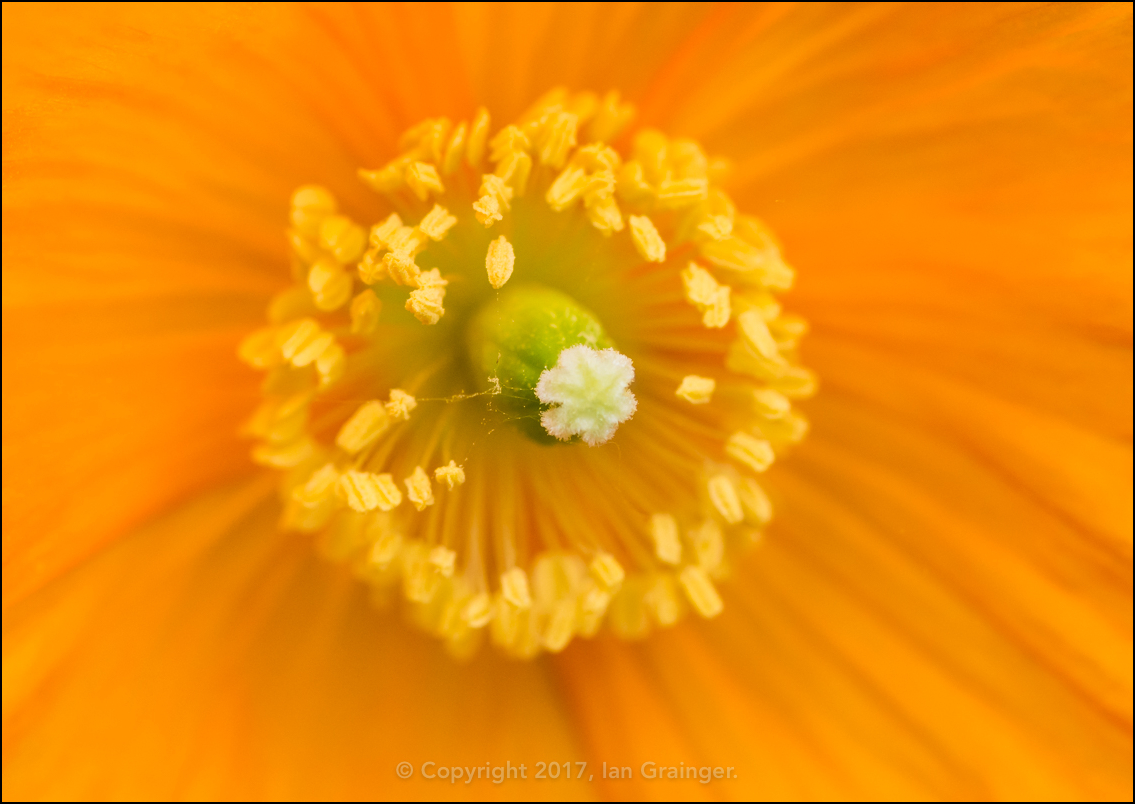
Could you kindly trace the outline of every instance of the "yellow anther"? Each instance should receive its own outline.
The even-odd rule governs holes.
[[[599,553],[594,557],[589,566],[589,570],[593,578],[609,591],[617,589],[622,583],[625,577],[625,572],[617,560],[608,553]]]
[[[385,219],[371,228],[369,236],[369,243],[372,248],[385,249],[393,249],[392,239],[403,227],[401,219],[397,213],[392,213]]]
[[[356,454],[374,442],[391,424],[390,417],[383,403],[377,399],[363,404],[340,429],[336,439],[336,444],[351,455]]]
[[[320,387],[326,387],[338,380],[344,374],[346,362],[346,352],[340,343],[331,343],[320,355],[316,360],[316,369],[320,379]]]
[[[314,304],[320,311],[331,311],[337,309],[347,303],[350,298],[353,287],[352,277],[338,262],[329,258],[323,258],[316,261],[309,270],[306,283],[311,291]]]
[[[551,113],[541,127],[536,151],[540,164],[557,169],[562,167],[571,149],[575,147],[577,140],[578,117],[571,112],[560,111]]]
[[[600,101],[598,95],[592,92],[586,91],[576,93],[567,100],[564,106],[565,110],[573,113],[577,116],[580,125],[588,123],[598,110]]]
[[[570,165],[557,176],[545,194],[545,200],[554,211],[560,212],[567,208],[581,196],[588,183],[587,173],[582,167]]]
[[[494,222],[502,220],[501,207],[499,203],[495,197],[486,195],[481,197],[472,204],[476,219],[487,228],[491,226]]]
[[[390,392],[390,401],[385,404],[386,412],[393,418],[405,420],[409,420],[411,411],[416,408],[417,404],[415,397],[400,389],[392,389]]]
[[[389,245],[391,251],[408,255],[415,256],[421,253],[430,241],[428,235],[417,227],[401,226],[390,236]]]
[[[490,285],[495,289],[501,288],[508,280],[513,272],[515,261],[514,249],[503,234],[489,244],[486,256],[486,269]]]
[[[332,463],[327,463],[317,470],[301,485],[296,487],[292,492],[292,498],[301,504],[309,507],[320,503],[333,494],[340,474]]]
[[[652,129],[643,129],[635,136],[633,144],[633,152],[635,160],[643,166],[647,179],[656,184],[666,176],[666,165],[668,153],[668,139],[659,131]]]
[[[286,234],[294,256],[302,265],[309,265],[322,255],[318,242],[318,229],[310,239],[295,229],[290,229]]]
[[[811,396],[817,391],[818,381],[815,374],[806,368],[797,366],[791,366],[786,369],[775,378],[769,381],[771,386],[786,396],[792,398],[806,398]]]
[[[292,358],[291,363],[297,367],[307,366],[316,361],[334,342],[334,336],[330,333],[322,332],[306,343]]]
[[[281,444],[260,444],[252,450],[252,458],[258,464],[275,468],[290,468],[298,465],[312,456],[315,451],[315,444],[308,436],[303,436],[295,441]]]
[[[375,191],[383,193],[392,193],[401,188],[405,182],[405,174],[411,160],[404,157],[399,157],[380,169],[374,170],[359,169],[358,174],[361,180]]]
[[[743,520],[744,514],[737,489],[729,476],[724,474],[712,476],[707,482],[707,493],[711,503],[715,509],[728,524],[738,524]]]
[[[649,262],[665,262],[666,246],[654,225],[647,216],[632,216],[628,217],[632,240],[637,251],[642,258]]]
[[[381,309],[381,302],[373,290],[368,288],[356,295],[350,304],[351,332],[355,334],[372,334],[377,327]]]
[[[612,90],[605,95],[586,130],[586,140],[591,141],[597,141],[606,142],[611,140],[634,118],[634,107],[628,103],[621,103],[619,92]]]
[[[327,216],[335,213],[337,209],[337,203],[332,193],[323,187],[310,185],[298,188],[292,195],[290,219],[292,224],[300,233],[313,238],[318,236],[321,223]]]
[[[617,190],[621,198],[630,202],[640,201],[653,195],[653,189],[646,177],[643,166],[638,161],[632,161],[624,164],[619,170],[617,176]]]
[[[756,481],[751,478],[741,478],[737,488],[738,496],[744,512],[746,520],[755,525],[762,526],[768,523],[772,517],[772,505],[764,491]]]
[[[655,196],[660,206],[664,208],[675,209],[691,206],[705,199],[708,193],[708,181],[703,178],[687,178],[683,179],[663,179],[658,186]]]
[[[483,158],[491,121],[489,113],[484,107],[477,109],[470,127],[466,155],[467,164],[474,169],[479,169]]]
[[[692,261],[681,275],[687,299],[703,314],[703,324],[710,328],[722,328],[728,321],[731,314],[730,294],[731,290],[728,286],[719,284],[709,272]]]
[[[430,479],[421,466],[417,466],[410,476],[404,480],[408,498],[418,511],[422,511],[435,502]]]
[[[427,271],[423,271],[418,276],[416,285],[420,288],[442,288],[450,284],[441,275],[439,269],[434,268]]]
[[[547,616],[541,638],[541,643],[545,649],[552,653],[556,653],[564,649],[570,641],[576,629],[577,605],[575,599],[565,599],[556,602]]]
[[[616,232],[623,231],[624,223],[619,207],[613,197],[600,200],[594,203],[589,203],[586,210],[588,218],[592,225],[604,235],[609,236]]]
[[[404,307],[409,311],[423,324],[432,325],[437,323],[444,314],[443,300],[446,292],[444,286],[432,285],[411,292],[408,300]]]
[[[364,284],[373,285],[380,281],[389,274],[385,263],[382,258],[382,252],[380,248],[371,247],[364,254],[362,259],[357,265],[358,276]]]
[[[672,576],[667,574],[655,576],[644,594],[644,602],[649,612],[659,624],[664,627],[672,625],[679,619],[681,612],[681,606]]]
[[[442,173],[449,176],[459,167],[461,160],[465,153],[467,124],[461,121],[453,131],[448,140],[442,160]]]
[[[546,118],[550,113],[561,110],[568,99],[568,90],[561,85],[550,89],[534,101],[518,118],[518,122],[525,125],[535,122],[539,122]]]
[[[770,419],[781,419],[791,411],[791,403],[784,395],[774,389],[754,389],[753,394],[754,411],[763,417]]]
[[[387,272],[393,281],[401,285],[417,286],[421,271],[414,261],[413,257],[403,252],[393,251],[383,255],[383,262]]]
[[[380,569],[384,568],[390,565],[398,555],[401,550],[403,539],[401,534],[391,528],[388,523],[384,523],[379,528],[367,558],[369,563]]]
[[[710,402],[716,384],[714,379],[692,375],[686,375],[677,389],[676,395],[694,405],[706,404]]]
[[[238,349],[238,355],[241,360],[253,368],[269,368],[282,362],[283,358],[279,338],[278,329],[274,327],[266,327],[253,332],[242,341]]]
[[[429,562],[441,576],[448,578],[452,577],[454,573],[456,558],[456,554],[453,550],[441,545],[437,545],[431,550],[428,558]]]
[[[491,598],[486,592],[480,592],[468,600],[461,609],[460,618],[471,628],[482,628],[492,620],[494,612]]]
[[[491,161],[495,163],[501,161],[510,155],[519,152],[527,152],[531,146],[528,138],[517,125],[508,125],[496,134],[489,143]]]
[[[417,197],[423,201],[427,200],[430,194],[440,194],[445,191],[436,167],[433,164],[415,161],[407,169],[405,175],[406,184]]]
[[[314,312],[314,307],[310,291],[302,285],[293,285],[275,294],[270,302],[266,313],[269,321],[278,324],[294,320]]]
[[[435,242],[442,240],[446,234],[457,222],[457,218],[449,213],[445,208],[440,205],[435,204],[429,213],[424,217],[418,225],[418,229]]]
[[[677,522],[671,514],[657,513],[651,516],[649,527],[650,534],[654,545],[655,553],[659,560],[667,564],[676,565],[681,561],[682,549]]]
[[[734,234],[750,246],[758,256],[756,267],[760,281],[769,288],[780,290],[787,290],[791,287],[794,277],[794,271],[783,261],[779,244],[772,230],[760,220],[751,216],[744,215],[736,217],[734,225]]]
[[[303,434],[306,424],[309,404],[312,397],[311,392],[301,392],[283,400],[275,399],[266,401],[259,406],[244,429],[250,435],[278,443],[290,443]]]
[[[404,546],[402,558],[403,570],[403,592],[410,601],[418,603],[428,603],[433,600],[441,584],[442,578],[429,561],[429,551],[421,541],[411,541]]]
[[[613,172],[609,169],[603,169],[588,176],[587,182],[583,191],[585,204],[589,207],[614,199],[616,180]]]
[[[321,330],[317,322],[309,318],[304,318],[287,324],[277,330],[277,334],[280,352],[285,359],[289,361],[301,350],[320,334]]]
[[[344,215],[330,215],[324,219],[320,227],[320,245],[334,256],[336,260],[342,263],[354,262],[360,258],[367,244],[367,232]]]
[[[742,431],[738,431],[729,436],[725,443],[725,452],[734,459],[758,472],[763,472],[772,464],[775,457],[773,449],[769,442]]]
[[[590,172],[607,171],[616,171],[622,163],[620,155],[614,149],[602,143],[594,143],[577,149],[570,159],[571,164],[577,165]]]
[[[688,599],[695,610],[702,616],[706,618],[711,618],[722,612],[723,604],[713,584],[705,570],[698,566],[691,565],[684,568],[678,577]]]
[[[500,575],[501,594],[504,600],[519,609],[528,609],[531,605],[531,597],[529,591],[527,575],[521,567],[514,567]]]
[[[450,120],[443,118],[427,118],[415,124],[403,132],[399,139],[398,148],[403,151],[418,151],[424,142],[428,147],[436,139],[440,132],[444,139],[444,133],[448,132],[450,125]],[[419,151],[424,154],[428,152],[428,149]]]
[[[577,632],[586,637],[593,636],[598,630],[609,605],[611,596],[594,584],[579,596],[578,605]]]
[[[457,486],[463,484],[465,480],[465,474],[462,466],[456,464],[452,459],[448,464],[437,468],[434,473],[435,478],[439,483],[443,483],[451,490]]]
[[[782,363],[783,359],[766,323],[756,310],[748,310],[737,317],[738,330],[746,346],[765,359],[773,362]]]
[[[794,348],[802,337],[808,332],[809,326],[807,321],[799,315],[787,314],[768,320],[768,325],[771,333],[781,349],[789,349]]]
[[[483,174],[481,183],[478,191],[481,196],[491,196],[497,201],[500,209],[506,212],[510,207],[510,202],[514,195],[513,189],[507,184],[505,179],[495,174]]]
[[[719,567],[724,556],[724,537],[720,526],[714,519],[708,519],[700,525],[692,529],[688,533],[689,542],[698,565],[708,571],[713,571]]]
[[[352,509],[359,512],[371,511],[379,507],[381,498],[378,475],[369,472],[350,470],[340,475],[337,481],[337,489],[339,494]]]
[[[524,151],[515,151],[506,156],[498,165],[495,174],[503,179],[512,189],[516,196],[523,196],[532,167],[532,157]]]

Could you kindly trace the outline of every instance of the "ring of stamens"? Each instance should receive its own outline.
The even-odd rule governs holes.
[[[456,125],[444,118],[426,120],[404,133],[397,156],[383,167],[358,171],[386,209],[368,230],[340,210],[330,191],[304,186],[293,194],[288,234],[295,282],[271,301],[266,327],[250,335],[238,350],[245,363],[265,371],[263,402],[246,425],[256,462],[281,471],[284,528],[314,533],[322,554],[347,565],[384,601],[399,587],[414,620],[461,656],[473,651],[486,631],[497,646],[520,658],[563,649],[574,636],[592,636],[605,624],[627,639],[675,622],[688,610],[710,618],[723,608],[716,586],[741,550],[757,541],[773,510],[756,477],[807,432],[807,422],[791,403],[815,390],[815,377],[796,359],[805,321],[783,312],[776,298],[794,279],[771,232],[758,219],[739,214],[718,185],[726,165],[707,158],[696,143],[647,130],[624,136],[634,111],[617,96],[554,90],[512,123],[494,131],[487,109]],[[532,392],[469,368],[466,325],[475,314],[492,315],[501,290],[520,281],[555,287],[595,312],[619,349],[607,363],[595,363],[602,351],[572,346],[535,398],[545,429],[560,438],[603,432],[561,445],[538,445],[510,422],[506,400]],[[601,386],[614,396],[600,405],[588,395]]]

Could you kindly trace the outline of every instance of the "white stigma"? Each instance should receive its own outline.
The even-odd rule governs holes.
[[[627,388],[634,378],[634,368],[631,359],[612,348],[597,350],[581,344],[560,351],[556,366],[542,372],[535,390],[540,402],[553,405],[541,415],[541,424],[550,435],[564,441],[578,435],[590,446],[600,445],[611,439],[619,425],[631,418],[637,407],[637,400]]]

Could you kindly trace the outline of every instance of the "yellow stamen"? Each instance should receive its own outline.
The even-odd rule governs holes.
[[[763,472],[772,464],[775,454],[771,445],[768,441],[757,438],[745,432],[736,432],[727,439],[725,446],[725,452],[731,457],[758,472]]]
[[[603,587],[609,591],[617,589],[625,577],[625,573],[622,567],[614,557],[606,553],[601,553],[594,558],[589,567],[591,574]]]
[[[422,219],[417,228],[434,241],[441,241],[448,231],[457,223],[457,219],[441,206],[436,203],[429,213]]]
[[[409,420],[411,411],[418,405],[415,397],[400,389],[392,389],[390,392],[390,399],[385,406],[386,412],[393,418],[400,419],[404,421]]]
[[[659,560],[672,565],[680,564],[682,553],[682,547],[677,523],[672,515],[659,513],[652,515],[649,528],[654,547],[654,551]]]
[[[730,287],[719,284],[709,272],[692,261],[681,275],[687,299],[703,314],[702,323],[709,328],[721,328],[727,324],[731,315],[730,295],[731,291]]]
[[[665,262],[666,246],[651,220],[644,216],[636,216],[632,215],[629,219],[632,240],[636,249],[641,257],[648,262]]]
[[[707,493],[714,508],[728,524],[737,524],[744,520],[744,514],[737,490],[729,476],[722,474],[711,477],[707,483]]]
[[[449,139],[442,162],[442,174],[451,175],[458,169],[465,152],[466,135],[467,127],[465,122],[461,122],[453,131]]]
[[[452,550],[443,546],[437,546],[432,549],[429,554],[429,561],[440,575],[447,578],[452,577],[454,573],[456,557],[456,553]]]
[[[312,295],[316,307],[323,311],[333,311],[346,304],[350,298],[352,290],[352,278],[339,263],[329,258],[322,258],[313,264],[309,270],[307,283]]]
[[[482,107],[477,110],[471,123],[466,156],[468,165],[474,169],[479,169],[483,158],[486,144],[488,137],[491,118],[488,111]]]
[[[445,191],[436,167],[432,164],[421,162],[413,162],[406,171],[405,178],[406,184],[422,202],[427,200],[430,194],[440,194]]]
[[[423,324],[432,325],[437,323],[444,314],[443,304],[446,288],[436,285],[431,286],[412,291],[404,308],[409,311]]]
[[[374,442],[390,426],[391,420],[384,404],[377,399],[361,405],[342,427],[337,435],[336,444],[350,454],[356,454]]]
[[[430,479],[422,467],[418,466],[411,475],[403,481],[407,489],[407,496],[417,510],[422,511],[427,507],[434,504],[434,498]]]
[[[500,576],[500,586],[503,599],[512,605],[520,609],[531,607],[531,598],[529,592],[527,576],[522,568],[514,567]]]
[[[704,570],[700,567],[691,565],[683,569],[678,577],[687,597],[694,608],[702,617],[713,618],[723,610],[723,604],[712,582]]]
[[[444,483],[451,490],[465,482],[465,474],[462,466],[456,464],[452,459],[447,465],[439,467],[435,470],[435,479],[440,483]]]
[[[719,567],[724,556],[724,538],[720,525],[710,518],[689,532],[690,543],[699,566],[707,571],[712,571]]]
[[[338,262],[343,263],[354,262],[360,258],[367,244],[367,232],[344,215],[331,215],[324,219],[320,227],[320,244],[322,248],[329,252]]]
[[[715,380],[695,375],[687,375],[683,379],[675,394],[694,405],[700,405],[709,403],[716,386]]]
[[[515,256],[513,248],[504,235],[502,235],[490,243],[486,256],[486,269],[490,285],[495,289],[500,289],[508,280],[512,274],[515,262]]]
[[[367,335],[373,333],[377,326],[381,310],[381,302],[373,290],[367,289],[355,296],[351,303],[350,309],[351,325],[351,333],[358,335]]]

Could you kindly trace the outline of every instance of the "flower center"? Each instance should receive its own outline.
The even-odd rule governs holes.
[[[282,472],[283,527],[312,532],[323,555],[346,564],[382,598],[399,585],[415,621],[463,656],[488,632],[499,647],[518,657],[563,649],[574,636],[591,636],[605,623],[627,639],[675,622],[688,610],[710,618],[723,608],[715,584],[771,518],[771,505],[755,477],[808,429],[790,400],[813,392],[816,380],[795,358],[804,320],[783,313],[774,293],[788,289],[793,275],[766,226],[740,214],[716,183],[724,168],[693,143],[645,130],[628,140],[622,133],[633,113],[618,97],[556,91],[545,96],[515,122],[494,132],[485,109],[468,122],[427,119],[404,134],[400,155],[380,169],[359,171],[387,208],[368,230],[340,211],[330,191],[310,185],[294,192],[289,233],[295,283],[272,300],[268,326],[246,338],[239,350],[246,363],[266,371],[263,403],[247,425],[255,460]]]

